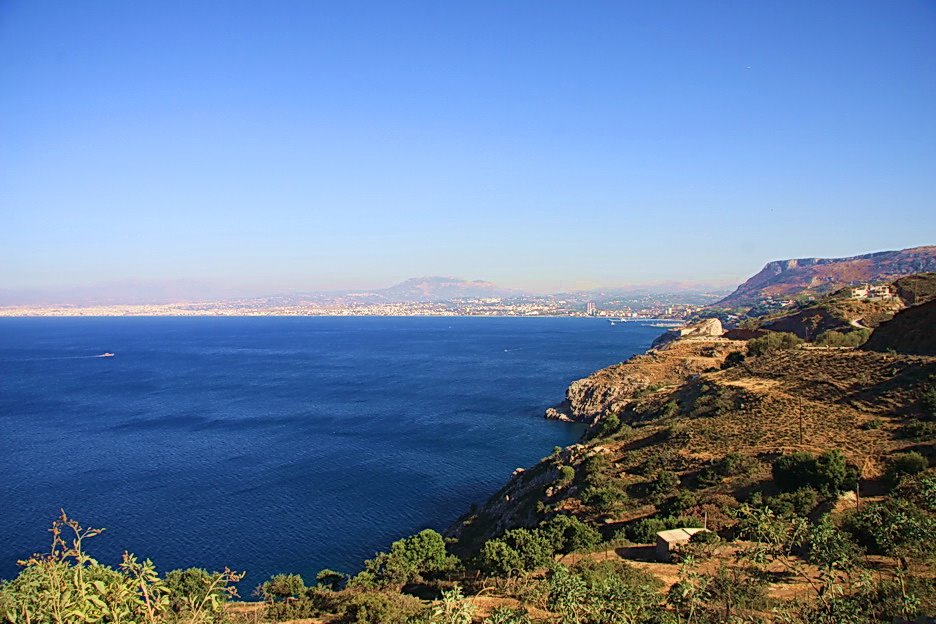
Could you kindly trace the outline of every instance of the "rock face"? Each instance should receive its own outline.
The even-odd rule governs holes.
[[[673,329],[666,332],[653,341],[652,348],[657,348],[680,338],[691,337],[720,337],[725,332],[719,319],[715,318],[710,318],[704,319],[696,323]]]
[[[891,320],[880,325],[871,335],[867,342],[861,347],[865,350],[884,352],[891,350],[901,353],[919,355],[936,355],[936,300],[932,300],[926,303],[909,308],[899,313]]]
[[[739,286],[732,294],[711,306],[718,308],[733,308],[753,305],[765,297],[783,297],[796,295],[802,292],[823,293],[832,291],[844,286],[869,282],[889,281],[910,274],[936,270],[936,246],[925,246],[897,251],[887,251],[845,258],[809,258],[785,260],[770,262],[758,273]]]
[[[632,358],[626,362],[600,370],[585,378],[575,381],[567,388],[565,401],[546,410],[546,418],[592,424],[608,413],[619,413],[646,392],[668,385],[682,383],[691,376],[712,368],[718,368],[731,350],[743,350],[745,344],[713,336],[707,337],[700,333],[697,340],[674,340],[660,348]],[[704,327],[709,331],[715,332],[715,324],[706,323]]]

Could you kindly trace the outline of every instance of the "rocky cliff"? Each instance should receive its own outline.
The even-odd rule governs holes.
[[[805,293],[815,294],[830,292],[844,286],[869,282],[889,281],[910,274],[936,270],[936,246],[925,246],[896,251],[886,251],[845,258],[808,258],[784,260],[770,262],[758,273],[739,286],[733,293],[712,306],[718,308],[733,308],[751,306],[766,297],[783,298]]]
[[[645,354],[635,356],[625,362],[600,370],[585,378],[572,382],[566,392],[566,399],[560,404],[548,409],[546,413],[547,418],[576,422],[595,423],[608,413],[619,413],[646,394],[664,387],[683,383],[691,376],[720,366],[729,352],[736,350],[744,350],[744,343],[711,336],[701,336],[689,339],[675,340]]]

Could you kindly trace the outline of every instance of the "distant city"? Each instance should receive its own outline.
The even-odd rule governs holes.
[[[470,297],[439,301],[372,301],[351,295],[334,297],[276,297],[192,303],[144,304],[129,304],[18,306],[0,308],[0,316],[496,316],[527,317],[548,316],[589,317],[627,320],[650,319],[684,319],[724,296],[724,292],[702,293],[674,293],[644,294],[635,296],[594,299],[585,294],[502,297]]]

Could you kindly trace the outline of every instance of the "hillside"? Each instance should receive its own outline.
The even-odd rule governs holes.
[[[731,350],[744,348],[743,342],[720,339],[689,339],[669,344],[657,354],[639,356],[575,383],[582,387],[570,394],[591,397],[577,406],[601,430],[603,420],[618,412],[623,423],[617,433],[566,450],[515,477],[484,506],[449,529],[452,536],[459,536],[468,548],[516,524],[528,526],[538,518],[532,509],[546,505],[553,510],[586,515],[611,531],[667,508],[640,494],[660,469],[674,473],[684,489],[692,490],[699,510],[717,495],[737,496],[769,476],[770,462],[783,453],[840,449],[873,488],[890,454],[914,448],[932,456],[936,451],[932,434],[918,441],[907,436],[920,412],[919,397],[936,376],[936,357],[807,348],[785,350],[746,360],[743,364],[722,370],[717,366]],[[588,458],[598,453],[607,459],[610,479],[619,483],[626,502],[609,513],[582,503],[587,479],[558,488],[560,466],[571,465],[584,477]],[[720,481],[715,485],[699,486],[699,476],[730,452],[747,458],[747,478]],[[698,372],[707,363],[707,372]]]
[[[902,276],[921,272],[936,271],[936,246],[924,246],[896,251],[885,251],[845,258],[803,258],[769,262],[762,270],[739,286],[733,293],[714,304],[713,308],[731,309],[754,305],[766,298],[788,298],[806,294],[813,295],[831,292],[847,285],[891,281]]]
[[[932,300],[926,303],[909,308],[899,313],[891,320],[879,326],[872,334],[862,348],[871,351],[893,351],[901,353],[936,356],[936,300]]]
[[[873,329],[892,318],[906,307],[919,305],[936,297],[936,273],[922,273],[900,278],[891,284],[892,296],[888,298],[856,299],[851,296],[851,288],[847,287],[813,301],[794,305],[761,317],[744,321],[744,326],[749,329],[757,328],[792,333],[804,340],[812,341],[827,331],[848,332]]]

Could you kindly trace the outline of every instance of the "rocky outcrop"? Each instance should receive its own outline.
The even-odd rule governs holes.
[[[571,484],[557,485],[560,466],[576,466],[589,456],[604,450],[596,447],[590,448],[581,444],[574,444],[565,448],[559,453],[546,458],[530,469],[515,471],[502,488],[482,505],[461,517],[444,532],[445,536],[459,540],[453,546],[455,551],[463,555],[473,552],[485,541],[501,534],[510,528],[535,526],[540,519],[535,502],[542,500],[555,500],[564,495],[575,491]]]
[[[872,282],[888,281],[907,275],[928,271],[936,271],[936,246],[927,246],[895,251],[887,251],[845,258],[806,258],[770,262],[758,273],[739,286],[733,293],[712,306],[716,308],[733,308],[750,306],[767,297],[789,297],[806,292],[815,293],[827,293],[848,285]]]
[[[585,378],[573,382],[568,388],[563,402],[547,410],[545,417],[560,420],[593,424],[609,413],[620,413],[647,392],[667,386],[682,383],[691,376],[712,368],[718,368],[731,350],[744,350],[744,343],[727,340],[719,337],[699,334],[695,340],[677,340],[644,354],[635,356],[626,362],[600,370]],[[709,323],[704,326],[715,332],[714,324]]]
[[[658,337],[652,344],[651,348],[657,348],[680,338],[693,337],[720,337],[725,332],[719,319],[715,318],[708,318],[692,324],[670,330]]]
[[[909,308],[899,313],[891,320],[882,324],[874,330],[867,342],[861,347],[865,350],[884,352],[893,350],[898,353],[921,355],[936,355],[936,299],[926,303]]]

